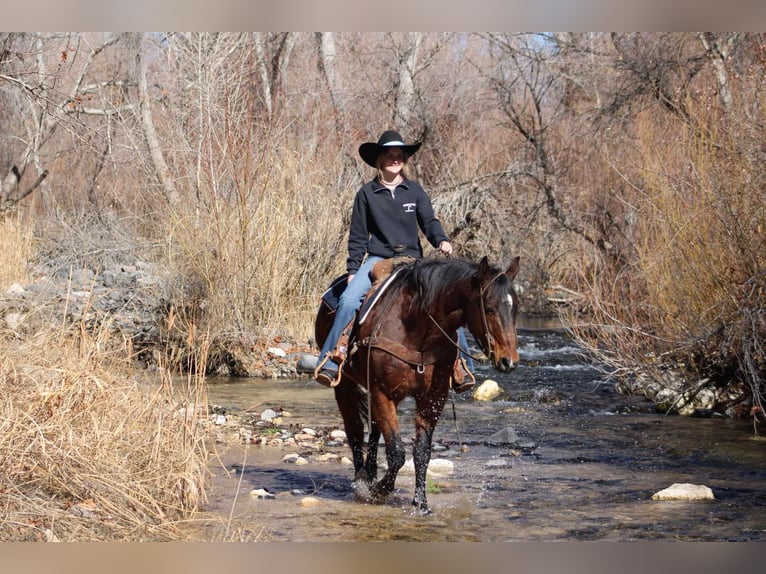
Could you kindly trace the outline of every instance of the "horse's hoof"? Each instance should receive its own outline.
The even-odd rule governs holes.
[[[425,504],[419,504],[413,501],[413,514],[418,514],[424,516],[431,514],[430,508]]]
[[[359,479],[356,479],[353,483],[352,487],[354,491],[355,499],[365,502],[371,502],[374,500],[374,496],[370,489],[370,483],[367,481]]]

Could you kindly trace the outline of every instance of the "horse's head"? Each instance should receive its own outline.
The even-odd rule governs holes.
[[[489,265],[487,257],[484,257],[479,264],[478,269],[472,280],[474,293],[466,313],[466,322],[469,329],[481,346],[483,351],[489,358],[494,368],[501,372],[510,372],[517,364],[519,360],[517,345],[516,322],[519,310],[518,298],[512,283],[518,271],[520,258],[516,257],[505,272]]]

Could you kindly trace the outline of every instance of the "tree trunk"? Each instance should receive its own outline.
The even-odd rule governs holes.
[[[414,75],[418,57],[419,49],[423,38],[423,34],[419,32],[408,33],[409,42],[405,53],[401,56],[398,74],[399,84],[398,88],[394,121],[394,126],[406,130],[409,124],[411,116],[415,93],[415,88]]]
[[[700,33],[700,38],[705,49],[707,56],[714,68],[717,82],[720,99],[725,113],[729,114],[733,105],[733,98],[730,85],[728,71],[726,62],[729,56],[731,47],[738,37],[738,32],[728,36],[722,43],[715,33],[710,32]]]
[[[176,189],[167,164],[165,160],[157,131],[155,125],[148,93],[148,85],[147,81],[148,69],[143,49],[143,35],[139,35],[136,58],[137,63],[139,102],[140,114],[144,135],[148,146],[153,167],[157,178],[161,184],[166,199],[172,205],[180,204],[180,197]]]
[[[329,32],[317,33],[320,55],[320,61],[325,80],[327,84],[337,127],[339,131],[343,128],[344,104],[343,99],[336,62],[336,51],[334,37],[333,33]]]

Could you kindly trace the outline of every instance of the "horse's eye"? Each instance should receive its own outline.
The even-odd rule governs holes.
[[[488,315],[492,315],[496,314],[496,310],[492,307],[486,307],[485,309],[485,313]]]

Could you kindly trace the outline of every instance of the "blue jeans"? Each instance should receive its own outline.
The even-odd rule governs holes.
[[[344,329],[354,316],[371,286],[370,272],[375,263],[384,259],[378,256],[368,256],[340,297],[333,324],[321,349],[318,361],[320,364],[325,356],[335,348]],[[463,328],[458,328],[458,342],[461,348],[467,350],[468,346]],[[337,371],[337,365],[332,361],[328,361],[324,364],[323,369]],[[466,360],[469,368],[473,369],[473,362],[471,358],[463,353],[460,354]]]
[[[468,351],[468,345],[465,333],[462,327],[458,329],[458,344],[462,350]],[[473,361],[471,357],[462,351],[460,354],[461,358],[465,359],[467,367],[470,369],[473,369]]]
[[[384,258],[377,256],[368,256],[347,286],[340,298],[336,312],[334,321],[319,355],[319,363],[323,360],[325,356],[335,348],[344,329],[354,316],[371,286],[370,272],[374,264]],[[322,368],[337,371],[337,365],[332,361],[327,361]]]

